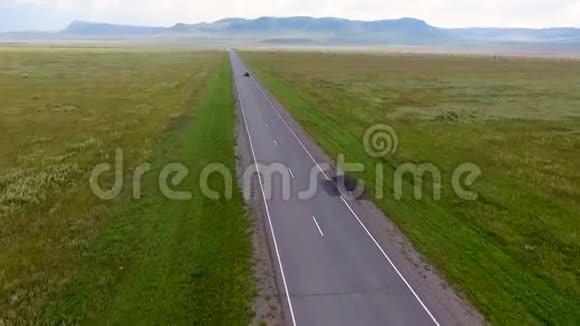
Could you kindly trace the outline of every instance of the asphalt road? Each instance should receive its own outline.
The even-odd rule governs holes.
[[[287,169],[291,186],[290,199],[283,198],[281,183],[283,178],[266,178],[260,175],[262,210],[266,216],[272,242],[271,246],[278,274],[279,286],[284,295],[286,320],[295,325],[439,325],[436,318],[386,254],[345,199],[328,190],[329,176],[316,162],[304,143],[291,128],[281,112],[285,109],[275,106],[252,76],[243,76],[248,69],[235,52],[229,51],[245,130],[254,162],[265,165],[277,163]],[[311,171],[314,171],[314,183],[318,185],[318,191],[309,199],[298,199],[298,193],[310,184]],[[273,196],[266,196],[271,185],[273,190]]]

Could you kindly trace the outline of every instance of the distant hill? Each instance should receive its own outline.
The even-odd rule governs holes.
[[[61,32],[66,35],[89,36],[146,36],[174,34],[180,34],[232,36],[252,37],[256,39],[278,39],[283,40],[287,38],[292,40],[305,39],[333,42],[356,43],[386,43],[390,42],[414,44],[468,41],[533,42],[546,42],[580,40],[580,28],[557,28],[537,29],[515,28],[467,28],[449,29],[434,27],[421,20],[413,18],[405,18],[389,20],[363,21],[329,17],[325,18],[301,17],[261,17],[256,19],[229,18],[210,23],[189,24],[179,23],[171,27],[152,27],[121,25],[75,21]]]
[[[446,37],[447,32],[429,25],[423,21],[411,18],[405,18],[393,20],[365,21],[357,21],[335,18],[292,17],[283,18],[269,17],[262,17],[255,19],[229,18],[210,23],[188,24],[179,23],[171,27],[165,28],[107,24],[76,21],[71,24],[61,32],[67,35],[90,36],[117,36],[181,34],[235,36],[255,37],[256,39],[265,38],[278,38],[283,39],[287,37],[293,39],[307,37],[311,39],[338,40],[357,42],[362,41],[366,42],[407,41],[412,42],[432,40],[438,38]]]
[[[60,33],[71,35],[89,35],[94,36],[105,35],[114,36],[121,35],[119,36],[142,35],[152,35],[165,32],[167,28],[159,27],[148,27],[125,25],[121,25],[102,23],[94,23],[79,21],[74,21]]]
[[[543,42],[547,41],[552,42],[576,40],[580,40],[580,29],[576,28],[547,28],[541,29],[519,28],[464,28],[460,29],[451,29],[447,30],[455,35],[464,39],[492,41],[508,41],[531,42]]]
[[[564,44],[569,48],[580,51],[580,28],[553,28],[539,29],[517,28],[441,28],[430,25],[422,20],[411,18],[369,21],[353,20],[329,17],[324,18],[302,17],[261,17],[256,19],[228,18],[209,23],[188,24],[179,23],[169,27],[151,27],[75,21],[60,32],[51,34],[38,34],[43,38],[79,39],[153,38],[157,40],[172,39],[190,40],[197,39],[207,42],[247,42],[271,44],[367,45],[386,45],[390,44],[411,45],[440,45],[461,46],[490,43],[503,44],[521,43]],[[32,38],[34,34],[10,33],[5,39]]]

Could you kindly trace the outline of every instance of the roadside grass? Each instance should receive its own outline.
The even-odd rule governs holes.
[[[580,61],[515,58],[476,57],[436,55],[382,55],[274,52],[243,52],[242,56],[265,85],[330,155],[345,153],[348,161],[364,163],[367,171],[359,175],[371,193],[375,190],[374,165],[381,162],[388,166],[384,179],[385,199],[375,201],[399,226],[436,267],[495,324],[578,324],[580,320],[580,199],[580,173],[577,168],[580,155]],[[431,186],[425,186],[425,195],[419,201],[413,198],[413,179],[407,176],[402,200],[393,198],[394,169],[406,162],[435,164],[442,173],[442,198],[434,201]],[[399,135],[399,151],[383,160],[369,158],[361,144],[365,129],[377,123],[389,124]],[[471,188],[480,194],[476,201],[463,201],[452,192],[451,176],[455,168],[463,162],[473,162],[481,168],[483,174]]]
[[[229,67],[224,53],[171,49],[76,47],[0,47],[0,203],[0,324],[127,323],[247,323],[250,319],[250,305],[253,289],[247,221],[240,196],[235,190],[232,202],[213,201],[200,196],[197,177],[203,164],[216,161],[234,168],[233,105]],[[123,148],[125,185],[121,195],[111,201],[101,201],[91,193],[88,183],[90,170],[99,162],[113,163],[115,148]],[[193,200],[181,202],[164,199],[157,190],[158,171],[167,162],[182,162],[189,168],[190,174],[178,188],[193,191]],[[152,162],[152,170],[145,175],[141,200],[131,200],[130,178],[135,167],[144,162]],[[210,179],[210,184],[218,189],[223,181]],[[108,175],[103,182],[103,188],[111,181]]]
[[[211,200],[200,191],[199,176],[206,163],[223,163],[230,171],[234,171],[233,101],[231,73],[228,62],[224,62],[208,86],[207,92],[195,109],[192,121],[188,116],[185,126],[168,133],[160,147],[162,153],[146,176],[142,198],[120,208],[104,226],[104,231],[90,247],[82,262],[79,276],[50,304],[45,317],[50,323],[76,323],[80,321],[102,324],[126,324],[130,323],[165,324],[185,323],[192,324],[248,324],[250,319],[253,275],[251,271],[251,252],[248,234],[249,226],[244,214],[244,203],[238,190],[232,199]],[[172,162],[184,163],[191,173],[176,189],[192,191],[192,200],[178,201],[166,199],[158,188],[158,178],[163,167]],[[224,180],[214,176],[209,183],[210,189],[223,189]]]

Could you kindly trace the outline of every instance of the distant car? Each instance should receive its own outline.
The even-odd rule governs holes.
[[[249,77],[250,76],[249,72],[245,72],[244,75],[245,77]]]

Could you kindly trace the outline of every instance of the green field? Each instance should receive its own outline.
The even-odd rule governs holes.
[[[206,163],[219,162],[234,169],[233,103],[230,67],[225,53],[182,50],[81,47],[0,47],[0,229],[0,324],[71,324],[84,323],[109,324],[233,324],[248,324],[251,318],[251,301],[254,291],[248,223],[240,194],[235,189],[232,201],[210,200],[201,194],[198,185],[199,172]],[[89,173],[97,163],[112,163],[116,147],[124,150],[125,188],[113,201],[101,201],[89,189]],[[170,200],[161,195],[157,185],[159,170],[168,162],[181,162],[189,168],[189,175],[176,189],[192,191],[194,199],[186,201]],[[145,174],[141,199],[133,200],[130,180],[133,169],[142,162],[150,162],[153,168]],[[223,182],[217,177],[209,180],[218,189]]]
[[[381,162],[389,166],[384,181],[387,196],[376,202],[398,225],[448,280],[477,306],[493,324],[580,324],[580,175],[580,61],[443,55],[382,55],[273,52],[246,52],[241,54],[266,86],[329,154],[346,153],[347,161],[365,163],[368,172],[359,175],[372,193],[374,186],[374,165]],[[442,171],[442,195],[440,201],[426,195],[420,200],[414,199],[411,185],[413,178],[407,178],[403,199],[395,200],[393,196],[393,171],[402,164],[431,162]],[[382,161],[371,158],[364,152],[361,141],[364,130],[376,123],[388,124],[396,130],[399,138],[399,151]],[[467,201],[457,197],[451,187],[451,174],[458,164],[471,161],[481,167],[482,175],[471,188],[480,194],[476,201]],[[425,185],[425,191],[430,192],[432,187]]]

